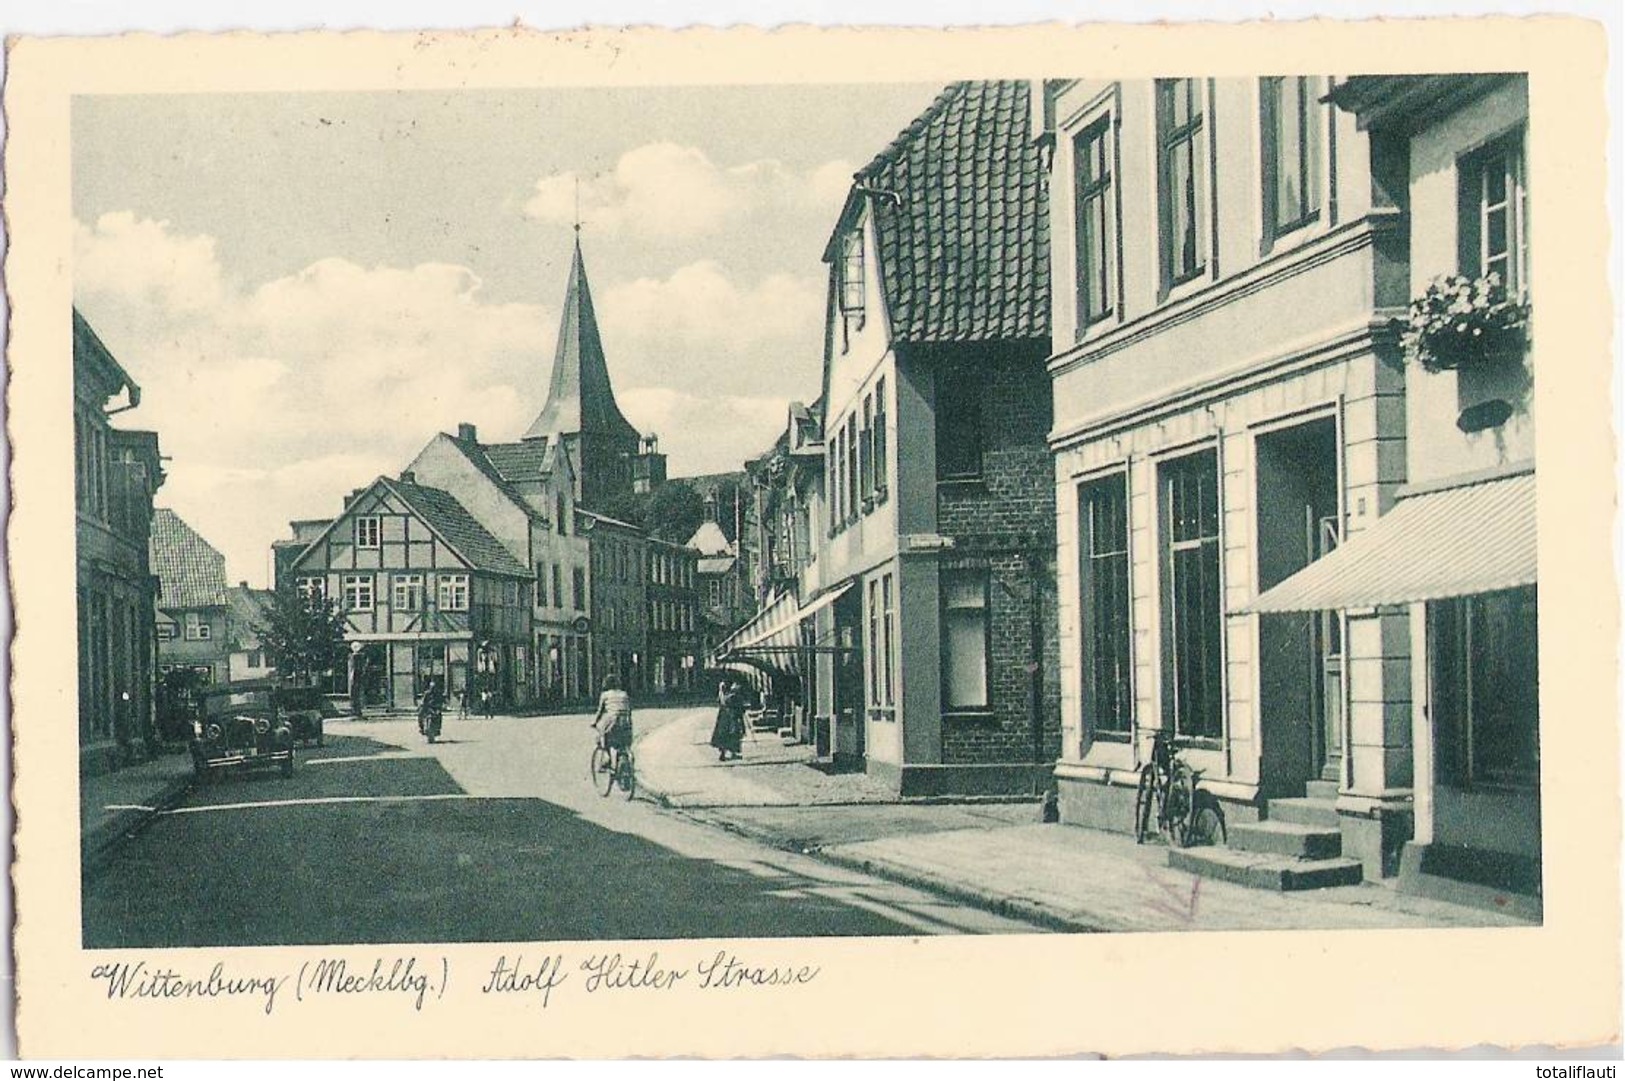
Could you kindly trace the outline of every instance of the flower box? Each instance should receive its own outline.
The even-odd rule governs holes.
[[[1422,296],[1412,302],[1400,337],[1406,356],[1430,372],[1504,366],[1511,361],[1521,364],[1527,341],[1528,312],[1525,304],[1510,296],[1496,273],[1473,279],[1454,275],[1434,279]]]

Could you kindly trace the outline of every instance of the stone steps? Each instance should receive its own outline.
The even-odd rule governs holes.
[[[1241,885],[1284,892],[1357,884],[1362,880],[1362,866],[1359,861],[1345,858],[1303,859],[1218,847],[1170,849],[1169,867]]]
[[[1238,824],[1229,830],[1228,839],[1230,847],[1241,851],[1303,859],[1326,859],[1341,856],[1341,832],[1337,829],[1271,820],[1266,820],[1255,824]]]
[[[1335,804],[1335,783],[1315,781],[1306,785],[1306,797],[1269,799],[1263,820],[1256,823],[1239,823],[1228,829],[1227,846],[1169,850],[1169,867],[1253,888],[1292,891],[1358,884],[1363,878],[1363,865],[1357,860],[1342,857],[1342,836]]]

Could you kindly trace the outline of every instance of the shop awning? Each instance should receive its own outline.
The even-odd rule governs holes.
[[[1423,487],[1404,492],[1388,514],[1332,552],[1261,594],[1244,612],[1277,613],[1340,609],[1445,599],[1532,585],[1537,582],[1535,473],[1531,467],[1447,486]]]
[[[752,620],[717,646],[713,665],[724,665],[748,657],[753,663],[800,675],[801,654],[805,651],[800,639],[800,626],[803,621],[837,600],[851,588],[854,582],[849,581],[818,594],[804,603],[798,602],[792,591],[778,593]]]

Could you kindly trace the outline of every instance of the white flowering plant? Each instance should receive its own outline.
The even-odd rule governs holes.
[[[1498,273],[1475,278],[1453,275],[1436,278],[1421,297],[1413,300],[1400,338],[1406,355],[1431,373],[1468,367],[1525,346],[1528,317],[1527,306],[1509,294]]]

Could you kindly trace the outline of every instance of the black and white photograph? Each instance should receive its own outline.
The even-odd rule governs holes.
[[[1030,78],[964,65],[939,78],[645,80],[67,95],[63,328],[71,320],[75,641],[54,644],[78,677],[55,693],[58,729],[77,716],[76,942],[98,999],[232,996],[216,960],[293,956],[299,974],[265,1014],[363,979],[411,998],[553,986],[761,988],[793,1010],[796,983],[820,980],[817,942],[1029,937],[1133,954],[1145,935],[1249,932],[1313,970],[1305,932],[1500,949],[1585,899],[1549,872],[1542,758],[1553,728],[1594,722],[1541,709],[1556,670],[1536,555],[1569,539],[1537,528],[1537,367],[1608,364],[1552,345],[1540,196],[1566,189],[1565,163],[1542,155],[1540,82],[1517,64],[1328,74],[1328,55],[1257,52],[1249,68],[1035,63]],[[1617,793],[1609,794],[1598,849],[1617,868]],[[194,957],[196,987],[139,959]],[[479,946],[478,970],[431,951]]]

